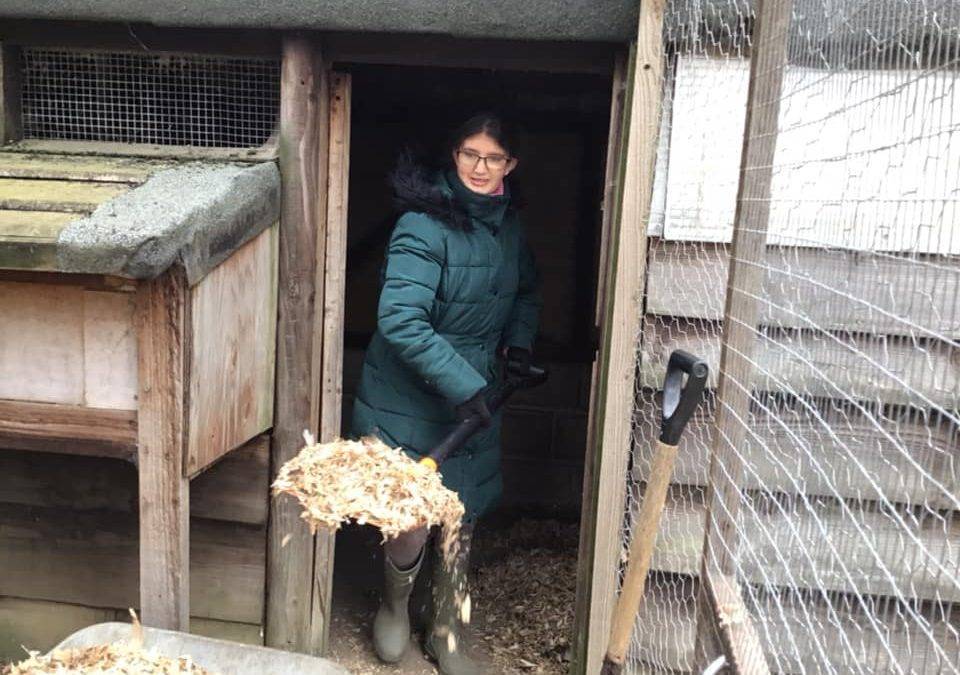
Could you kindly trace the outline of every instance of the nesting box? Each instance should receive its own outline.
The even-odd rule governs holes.
[[[185,630],[188,621],[189,481],[231,451],[272,426],[276,341],[279,194],[280,176],[274,163],[242,164],[187,162],[0,152],[0,382],[0,447],[124,458],[136,463],[139,471],[140,597],[145,622]]]

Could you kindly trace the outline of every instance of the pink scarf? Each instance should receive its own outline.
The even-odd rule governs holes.
[[[491,193],[490,192],[491,196],[500,196],[504,195],[505,191],[504,187],[504,183],[502,180],[496,190]]]

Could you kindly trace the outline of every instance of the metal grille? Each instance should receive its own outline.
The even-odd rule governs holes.
[[[249,148],[263,146],[275,128],[279,110],[279,59],[60,50],[28,48],[23,51],[24,72],[22,105],[24,138],[156,144],[173,146]]]

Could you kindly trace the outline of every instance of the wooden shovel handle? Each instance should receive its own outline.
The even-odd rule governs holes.
[[[643,502],[632,533],[627,569],[613,618],[613,623],[606,659],[620,666],[624,661],[635,619],[642,597],[653,551],[677,452],[677,446],[658,441],[656,452],[644,493]]]

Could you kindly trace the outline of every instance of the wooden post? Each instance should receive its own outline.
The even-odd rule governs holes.
[[[351,85],[350,74],[332,73],[330,77],[329,106],[329,145],[325,281],[324,286],[322,383],[319,439],[324,443],[340,437],[342,400],[344,311],[345,292],[348,190],[349,184]],[[322,655],[326,650],[329,634],[334,558],[335,533],[320,531],[316,536],[311,629],[311,652]]]
[[[770,204],[770,191],[777,136],[783,72],[785,67],[791,0],[760,0],[750,72],[744,141],[725,307],[717,402],[716,433],[711,461],[704,551],[701,565],[700,604],[709,603],[708,588],[735,586],[736,562],[734,556],[738,543],[737,519],[744,471],[739,451],[746,437],[745,421],[749,414],[754,348],[759,312],[758,296],[762,282]],[[703,643],[707,636],[716,634],[716,627],[705,625],[708,613],[699,611],[695,670],[705,667],[711,657]],[[762,650],[752,645],[750,662],[743,664],[744,672],[767,672],[766,662],[756,663],[757,654],[763,659]]]
[[[597,442],[600,422],[603,418],[601,405],[605,395],[608,369],[610,309],[605,291],[615,271],[609,261],[610,253],[618,236],[623,179],[626,159],[627,132],[625,112],[630,106],[635,58],[635,51],[632,47],[628,58],[614,73],[603,207],[598,293],[596,315],[600,341],[599,350],[592,369],[583,490],[583,501],[578,552],[578,579],[575,606],[574,652],[572,673],[586,673],[586,667],[592,596],[591,581],[593,577],[600,486],[601,448]]]
[[[591,407],[591,437],[585,480],[578,587],[588,586],[578,598],[578,641],[574,672],[598,673],[610,630],[616,598],[626,491],[626,475],[631,443],[635,376],[646,275],[646,242],[658,135],[663,76],[662,30],[665,0],[647,0],[641,3],[636,54],[631,73],[631,93],[628,97],[629,126],[624,138],[626,145],[616,231],[606,256],[612,265],[610,280],[604,289],[606,301],[601,352],[598,358],[599,370]]]
[[[137,290],[138,376],[138,453],[140,540],[139,551],[141,620],[146,626],[185,631],[189,629],[189,483],[184,471],[186,429],[184,420],[186,368],[189,338],[184,327],[189,325],[186,278],[182,269],[174,267],[156,280],[147,281]]]
[[[4,44],[0,44],[0,145],[20,139],[22,135],[21,73],[21,53],[19,47]]]
[[[600,248],[598,259],[598,277],[595,308],[595,322],[598,327],[602,324],[605,308],[607,277],[610,269],[609,258],[610,238],[615,231],[613,225],[615,216],[619,218],[623,176],[622,163],[625,159],[626,125],[626,110],[629,103],[628,96],[631,85],[627,77],[632,74],[632,62],[628,64],[627,53],[620,53],[615,59],[611,96],[611,103],[602,205]],[[634,57],[632,51],[629,56]]]
[[[279,151],[282,180],[282,198],[279,251],[279,280],[275,419],[271,455],[271,476],[302,447],[304,429],[316,435],[319,427],[321,350],[322,344],[321,315],[325,238],[327,148],[325,75],[319,50],[304,36],[287,36],[283,42]],[[268,541],[266,643],[272,647],[303,652],[309,650],[314,546],[314,539],[299,516],[300,507],[291,499],[271,500]]]

